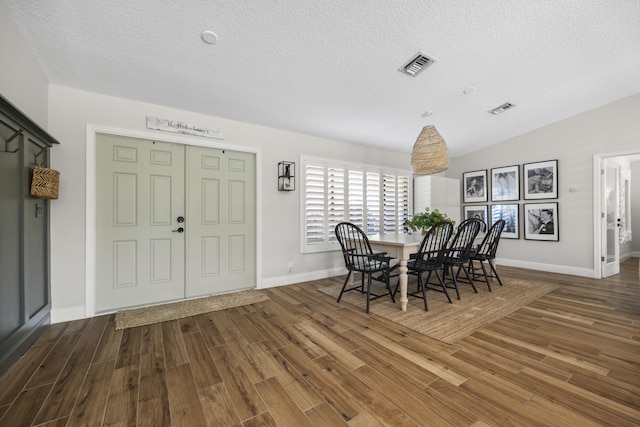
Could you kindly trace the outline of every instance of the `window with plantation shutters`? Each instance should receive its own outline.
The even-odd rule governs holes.
[[[303,167],[302,234],[302,252],[313,252],[338,250],[339,246],[334,233],[335,226],[342,221],[352,222],[370,234],[404,232],[404,221],[409,218],[411,186],[409,171],[391,170],[372,166],[322,159],[302,158]]]

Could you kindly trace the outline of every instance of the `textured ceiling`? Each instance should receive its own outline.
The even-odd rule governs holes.
[[[3,0],[51,84],[183,109],[286,130],[409,153],[423,125],[435,124],[456,157],[640,91],[640,0],[431,0],[322,0],[225,0],[143,0],[75,1]],[[396,70],[420,50],[439,60],[415,78],[402,74]],[[508,101],[518,106],[500,115],[490,115],[486,111]],[[204,44],[199,36],[204,29],[214,31],[220,39],[213,45]],[[463,89],[475,86],[475,92],[464,96]],[[422,117],[426,111],[433,111],[432,117]]]

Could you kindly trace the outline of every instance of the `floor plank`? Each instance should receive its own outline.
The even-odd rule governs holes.
[[[345,277],[323,279],[263,290],[271,299],[260,303],[116,332],[112,314],[47,326],[35,343],[0,380],[0,426],[51,427],[88,425],[171,426],[396,426],[568,426],[640,426],[640,280],[637,257],[621,264],[621,274],[602,280],[499,266],[501,277],[556,282],[559,288],[450,346],[323,294],[318,289]]]

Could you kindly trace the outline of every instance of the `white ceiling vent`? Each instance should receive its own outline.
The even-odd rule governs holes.
[[[420,51],[406,63],[401,67],[398,70],[413,77],[437,61],[436,59],[429,56],[423,52]]]
[[[501,105],[493,109],[489,110],[488,109],[488,113],[496,115],[502,114],[502,113],[511,108],[516,107],[516,105],[509,102],[506,103]]]

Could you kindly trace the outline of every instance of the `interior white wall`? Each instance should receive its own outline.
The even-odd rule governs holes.
[[[52,204],[52,296],[53,300],[52,319],[79,318],[85,307],[85,268],[87,248],[85,242],[86,191],[94,191],[85,184],[86,170],[95,166],[86,163],[87,126],[124,129],[135,132],[144,132],[162,139],[168,138],[167,132],[146,130],[146,116],[154,116],[221,129],[224,133],[224,144],[228,146],[252,147],[260,151],[262,193],[258,213],[262,226],[262,286],[273,286],[324,277],[335,269],[343,269],[342,260],[338,253],[301,254],[299,241],[300,195],[300,155],[306,155],[401,168],[408,168],[408,155],[308,136],[179,110],[51,85],[49,93],[49,132],[62,143],[52,153],[52,166],[60,171],[60,198]],[[296,192],[277,192],[277,163],[283,160],[296,161]],[[287,270],[290,261],[294,266],[292,274]],[[204,138],[213,145],[221,141]]]
[[[53,86],[49,89],[46,79],[2,2],[0,2],[0,50],[10,66],[0,67],[0,93],[63,143],[52,150],[52,165],[61,170],[61,199],[52,202],[52,268],[53,318],[72,317],[84,312],[85,290],[85,227],[86,127],[91,124],[146,132],[144,116],[155,115],[224,129],[226,142],[262,149],[262,168],[263,192],[259,214],[263,223],[263,257],[262,284],[268,286],[302,281],[341,267],[341,260],[335,253],[301,254],[299,248],[300,165],[299,158],[301,154],[402,168],[407,167],[408,155],[372,149],[163,107]],[[503,239],[498,255],[500,263],[585,275],[590,275],[593,270],[593,189],[592,158],[594,154],[638,149],[640,145],[640,93],[451,161],[447,176],[460,179],[465,171],[554,159],[559,159],[560,243]],[[276,192],[276,164],[283,159],[297,162],[297,190],[293,192]],[[633,253],[640,254],[640,191],[632,187]],[[639,162],[633,162],[631,176],[640,177]],[[508,121],[508,114],[496,117],[497,126]],[[294,265],[293,274],[287,272],[290,260]],[[568,187],[578,187],[578,192],[568,193]]]
[[[521,238],[517,240],[507,239],[501,240],[498,256],[499,263],[587,276],[594,276],[593,248],[594,244],[593,221],[593,155],[599,153],[637,151],[640,145],[640,94],[631,96],[469,154],[452,160],[446,176],[461,178],[464,172],[485,169],[556,159],[559,164],[558,199],[559,207],[559,242],[524,240],[521,227]],[[509,112],[496,117],[497,125],[507,125]],[[577,192],[568,192],[571,187],[577,188]],[[525,201],[521,199],[519,204],[536,201]],[[520,215],[522,220],[522,205]]]
[[[632,232],[631,255],[635,257],[640,257],[640,161],[631,162],[631,190],[630,194],[631,200],[631,228]]]
[[[25,114],[44,129],[47,129],[47,109],[48,83],[40,67],[36,61],[5,6],[4,2],[0,2],[0,50],[3,59],[0,68],[0,93]]]

